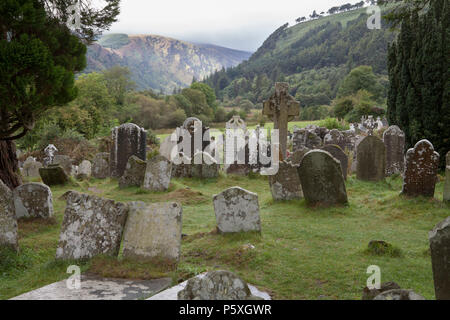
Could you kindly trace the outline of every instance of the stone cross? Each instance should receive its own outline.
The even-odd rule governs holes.
[[[280,82],[275,83],[275,92],[268,100],[264,102],[263,115],[265,115],[272,119],[274,123],[274,128],[279,130],[281,160],[285,160],[287,153],[287,146],[288,122],[292,120],[295,116],[299,115],[300,107],[300,103],[295,100],[288,92],[288,83]]]

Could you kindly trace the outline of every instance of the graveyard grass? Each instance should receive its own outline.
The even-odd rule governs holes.
[[[450,206],[442,202],[443,182],[438,182],[434,199],[417,198],[411,199],[399,195],[403,179],[397,176],[378,183],[357,181],[353,174],[346,183],[350,206],[324,209],[307,206],[304,200],[287,202],[273,202],[266,177],[253,175],[249,177],[227,176],[222,175],[217,179],[206,180],[188,179],[173,179],[168,193],[154,193],[136,188],[119,189],[117,180],[110,179],[79,182],[72,181],[69,185],[52,188],[55,210],[55,222],[46,224],[39,220],[19,221],[20,251],[19,255],[6,251],[0,252],[0,299],[7,299],[68,277],[65,269],[72,264],[80,265],[83,271],[107,277],[119,277],[149,279],[164,276],[171,276],[174,284],[202,272],[217,269],[226,269],[236,273],[248,282],[270,293],[274,299],[361,299],[362,290],[369,275],[365,273],[369,265],[378,265],[381,269],[381,281],[395,281],[403,288],[412,289],[428,299],[435,299],[428,240],[428,231],[449,215]],[[99,257],[83,262],[68,261],[62,262],[54,260],[65,204],[59,197],[68,190],[75,190],[125,202],[130,201],[156,202],[161,201],[177,201],[183,204],[183,229],[182,256],[176,271],[160,266],[105,257]],[[218,234],[215,230],[215,218],[211,196],[231,186],[240,186],[259,195],[262,225],[262,233]],[[366,250],[370,240],[385,240],[394,246],[396,254],[372,255]]]

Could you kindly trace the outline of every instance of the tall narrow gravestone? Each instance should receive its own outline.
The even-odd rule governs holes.
[[[13,192],[0,180],[0,248],[7,247],[17,251],[19,247],[18,246],[18,228],[17,221],[15,217],[14,205],[13,200]]]
[[[436,178],[439,162],[439,154],[434,151],[434,147],[429,141],[424,139],[416,143],[415,146],[407,151],[405,159],[405,168],[403,176],[403,183],[402,194],[413,197],[418,196],[434,197]]]
[[[450,151],[449,151],[446,156],[446,160],[445,179],[443,196],[443,201],[446,202],[450,202]]]
[[[375,136],[369,135],[362,139],[360,143],[357,145],[356,156],[357,159],[356,170],[357,179],[361,180],[370,181],[379,181],[385,179],[385,169],[386,149],[384,143],[380,139]]]
[[[383,134],[383,141],[385,145],[386,149],[386,176],[398,173],[403,173],[404,169],[404,156],[405,138],[405,134],[398,126],[394,125],[388,128]]]
[[[450,216],[443,221],[436,225],[434,229],[429,234],[430,248],[434,281],[436,300],[450,300]]]
[[[121,177],[125,171],[128,160],[133,154],[142,160],[146,161],[146,131],[136,125],[131,123],[128,123],[112,129],[112,139],[113,141],[110,152],[110,173],[111,177]]]

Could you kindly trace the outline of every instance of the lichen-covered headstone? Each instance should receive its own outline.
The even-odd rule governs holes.
[[[129,159],[124,173],[119,180],[119,188],[123,188],[127,187],[134,186],[140,187],[143,183],[147,165],[146,161],[142,160],[137,157],[133,155]]]
[[[305,200],[311,204],[327,205],[344,204],[348,202],[345,184],[340,163],[328,152],[321,150],[312,150],[305,155],[298,169],[298,171]]]
[[[311,149],[319,148],[322,144],[322,139],[315,132],[305,129],[299,129],[294,132],[293,137],[293,150],[294,152],[304,147]]]
[[[97,179],[105,179],[110,176],[109,175],[109,153],[103,152],[104,153],[99,153],[95,155],[93,162],[92,169],[92,176]]]
[[[18,244],[18,227],[14,209],[13,196],[12,192],[0,179],[0,247],[7,247],[17,251],[19,247]]]
[[[74,160],[69,157],[70,156],[64,155],[55,155],[52,162],[52,165],[60,165],[63,169],[67,176],[71,176],[72,174],[72,169]]]
[[[404,158],[405,138],[405,134],[398,126],[394,125],[388,128],[383,134],[383,141],[385,145],[386,149],[386,177],[397,173],[402,174],[404,170]]]
[[[304,147],[301,147],[292,153],[290,155],[287,159],[286,161],[289,162],[294,165],[300,165],[301,162],[304,156],[307,152],[312,151],[308,148]]]
[[[299,165],[294,165],[286,161],[279,162],[278,172],[274,175],[269,175],[269,184],[271,191],[273,199],[277,201],[284,200],[288,200],[301,199],[303,196],[300,180],[297,170]]]
[[[61,185],[65,184],[69,181],[69,177],[60,165],[51,165],[49,166],[44,168],[40,168],[39,171],[41,178],[44,183],[45,184],[49,186],[57,185]]]
[[[403,183],[402,194],[409,196],[419,196],[434,197],[436,179],[439,163],[439,154],[434,151],[434,147],[429,141],[424,139],[416,143],[415,146],[407,151],[405,159],[405,168],[403,176]]]
[[[232,187],[218,194],[213,196],[213,201],[218,231],[223,233],[236,232],[257,231],[261,231],[261,227],[258,198],[258,195],[239,187]]]
[[[92,171],[92,166],[91,162],[87,160],[83,160],[78,167],[76,178],[80,180],[87,180],[91,177]]]
[[[47,219],[53,217],[53,204],[52,193],[49,187],[41,183],[28,183],[18,186],[13,192],[14,203],[16,218],[42,218]]]
[[[127,123],[112,129],[112,141],[113,141],[110,152],[110,173],[111,177],[121,177],[125,171],[128,160],[133,154],[142,160],[146,161],[146,131],[135,124]]]
[[[211,155],[206,152],[197,152],[194,157],[192,168],[192,177],[201,178],[205,179],[218,177],[219,171],[219,166],[216,160]]]
[[[337,145],[326,145],[321,148],[321,149],[328,152],[336,159],[340,161],[341,166],[343,175],[345,180],[347,179],[348,163],[348,158],[347,156],[341,147]]]
[[[346,144],[345,138],[343,133],[336,129],[332,129],[324,138],[324,145],[337,145],[343,150],[345,150]]]
[[[180,152],[171,160],[173,161],[172,166],[172,172],[171,174],[172,178],[180,178],[191,177],[192,175],[192,159],[186,156],[184,153]]]
[[[66,195],[66,201],[67,203],[62,224],[56,255],[56,259],[86,259],[101,254],[113,256],[117,256],[119,252],[122,235],[128,212],[128,205],[111,200],[72,191]]]
[[[148,160],[144,177],[142,188],[152,191],[165,191],[169,188],[171,177],[172,163],[163,156],[158,155]]]
[[[180,257],[182,222],[182,208],[180,204],[173,202],[146,204],[143,202],[131,202],[129,205],[129,214],[124,232],[123,253],[124,257],[142,260],[171,264],[177,264]]]
[[[436,300],[450,300],[450,216],[443,221],[437,224],[429,234],[430,250],[431,254],[432,266],[434,281]]]
[[[446,202],[450,202],[450,151],[449,151],[446,156],[446,160],[445,179],[443,195],[443,201]]]
[[[385,291],[376,296],[373,300],[425,300],[425,298],[411,290],[405,289],[394,289],[386,291]]]
[[[361,140],[357,146],[356,153],[356,173],[357,179],[361,180],[370,181],[379,181],[384,179],[385,177],[386,149],[384,144],[378,137],[370,135],[365,137]]]
[[[24,163],[23,164],[23,173],[25,177],[39,177],[39,168],[41,168],[43,167],[42,163],[37,161],[32,157],[28,157]]]

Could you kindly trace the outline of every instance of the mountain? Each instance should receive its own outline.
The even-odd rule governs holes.
[[[249,58],[251,53],[208,44],[196,44],[156,35],[140,35],[110,34],[104,36],[88,48],[87,59],[87,67],[83,72],[99,71],[117,65],[129,67],[133,79],[137,84],[139,89],[146,89],[150,88],[170,92],[175,88],[185,87],[191,84],[193,78],[202,79],[213,72],[220,69],[235,66],[244,60]]]

